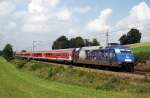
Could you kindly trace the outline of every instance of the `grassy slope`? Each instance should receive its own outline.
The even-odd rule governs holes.
[[[30,74],[16,69],[14,66],[7,62],[2,58],[0,58],[0,98],[111,98],[109,97],[114,98],[141,98],[141,96],[139,95],[131,95],[124,92],[123,93],[117,92],[100,91],[100,90],[97,91],[93,89],[90,89],[77,86],[64,84],[62,83],[54,82],[43,80],[37,77]]]
[[[141,52],[150,52],[150,42],[146,42],[144,43],[140,43],[129,45],[133,50],[134,53]]]

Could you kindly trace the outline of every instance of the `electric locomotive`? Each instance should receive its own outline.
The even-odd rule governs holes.
[[[62,63],[69,62],[75,64],[87,64],[91,66],[103,66],[118,67],[122,68],[125,71],[132,72],[134,71],[134,67],[135,59],[132,53],[130,48],[126,46],[116,45],[118,46],[109,46],[104,48],[100,46],[94,46],[70,49],[65,49],[53,50],[41,52],[24,52],[16,53],[16,56],[20,57],[29,58],[27,59],[45,60],[59,62],[64,62]]]
[[[86,47],[80,48],[75,50],[73,59],[73,63],[88,64],[90,64],[92,66],[94,65],[99,66],[103,65],[104,66],[119,67],[123,69],[124,71],[133,72],[134,70],[134,68],[135,58],[131,52],[131,49],[129,47],[125,46],[118,45],[116,46],[109,46],[105,48],[99,47],[98,46],[94,47]]]

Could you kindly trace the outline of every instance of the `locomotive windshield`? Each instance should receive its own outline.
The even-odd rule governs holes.
[[[121,53],[130,54],[131,54],[131,50],[120,50]]]
[[[131,54],[131,49],[127,48],[128,49],[115,49],[116,54],[117,53],[130,54]]]

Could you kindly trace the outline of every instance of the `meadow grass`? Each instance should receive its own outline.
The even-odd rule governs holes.
[[[150,42],[143,42],[145,43],[140,43],[128,45],[131,49],[132,47],[133,53],[144,52],[150,52]]]
[[[74,98],[78,98],[76,97],[83,98],[127,98],[125,97],[134,98],[149,98],[150,87],[149,80],[133,80],[116,77],[110,75],[100,74],[93,72],[89,72],[83,68],[74,69],[73,67],[65,66],[59,66],[51,64],[52,63],[48,64],[33,61],[27,62],[17,60],[13,60],[13,65],[9,65],[13,67],[14,71],[18,74],[22,74],[21,77],[22,82],[16,83],[22,85],[26,85],[25,88],[29,90],[33,95],[36,98],[70,98],[68,97]],[[17,70],[15,69],[16,65],[20,63],[21,62],[25,63],[23,67],[22,68]],[[27,86],[26,83],[27,79],[29,84]],[[20,87],[22,88],[23,87],[24,89],[24,86]],[[23,83],[23,84],[20,83],[24,82]],[[29,97],[32,98],[32,97],[33,96]],[[30,88],[31,90],[28,89]],[[35,94],[38,93],[37,95]]]

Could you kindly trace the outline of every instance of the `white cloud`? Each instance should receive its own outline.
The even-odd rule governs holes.
[[[66,8],[60,11],[61,12],[56,13],[56,17],[58,17],[58,19],[63,20],[70,20],[72,15],[72,12],[68,9]]]
[[[137,27],[139,25],[143,28],[144,25],[150,23],[150,8],[145,2],[141,2],[141,3],[135,6],[130,10],[129,15],[119,21],[116,26],[118,28],[126,28]]]
[[[71,19],[72,13],[68,8],[62,8],[64,9],[58,8],[60,9],[56,8],[57,6],[60,2],[59,0],[32,0],[29,5],[28,8],[27,12],[21,13],[16,13],[17,16],[21,16],[24,15],[27,17],[24,17],[24,22],[22,28],[23,31],[26,32],[34,32],[38,33],[45,32],[49,32],[50,29],[48,28],[52,28],[51,27],[49,27],[53,25],[51,21],[54,20],[58,21],[59,20],[67,21]]]
[[[30,13],[39,12],[41,12],[49,10],[49,8],[55,7],[61,2],[58,0],[32,0],[30,4],[29,5],[28,9]]]
[[[99,16],[95,19],[89,22],[86,27],[88,31],[89,30],[93,32],[102,32],[106,31],[109,27],[107,24],[107,21],[112,12],[112,10],[110,9],[103,9],[105,10],[101,11]]]
[[[0,4],[0,16],[3,17],[4,15],[4,17],[11,13],[15,10],[15,5],[10,1],[6,1],[8,0],[4,1],[1,1]]]

